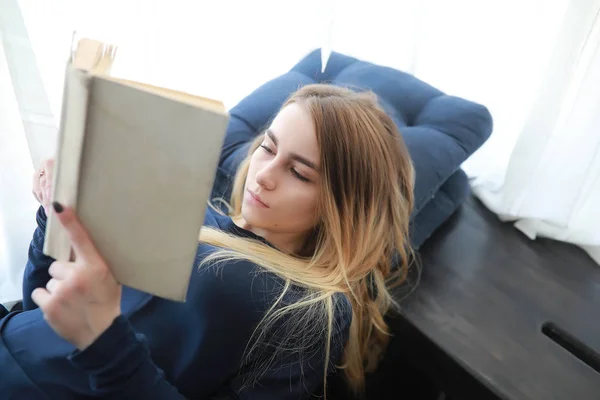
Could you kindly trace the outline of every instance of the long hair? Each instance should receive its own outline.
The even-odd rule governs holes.
[[[326,380],[334,329],[335,295],[342,292],[352,304],[352,319],[348,341],[345,347],[342,368],[349,386],[357,395],[363,392],[366,373],[374,370],[388,343],[390,333],[383,316],[396,304],[390,293],[390,288],[403,282],[406,278],[412,254],[409,242],[409,219],[413,204],[414,169],[408,152],[395,124],[378,103],[376,95],[371,92],[359,92],[327,84],[312,84],[301,88],[290,96],[282,107],[296,102],[308,111],[313,121],[320,153],[321,177],[317,213],[320,219],[307,247],[313,250],[308,257],[284,253],[259,242],[229,235],[211,228],[202,228],[200,241],[222,248],[203,261],[246,259],[281,277],[285,283],[282,293],[266,314],[258,328],[258,338],[264,340],[266,327],[289,313],[296,312],[322,324],[307,324],[305,318],[292,318],[305,337],[316,337],[314,333],[326,331],[325,365],[324,376]],[[232,219],[240,217],[243,194],[251,156],[263,139],[259,136],[251,145],[247,158],[241,163],[235,178],[230,202]],[[283,295],[292,287],[302,287],[306,293],[300,300],[288,305],[282,302]],[[393,258],[399,263],[397,269],[392,266]]]

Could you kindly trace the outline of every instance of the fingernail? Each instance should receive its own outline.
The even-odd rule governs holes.
[[[60,213],[64,210],[62,205],[56,201],[52,203],[52,205],[56,213]]]

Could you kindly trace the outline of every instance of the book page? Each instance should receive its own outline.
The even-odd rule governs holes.
[[[195,106],[205,108],[215,112],[224,114],[226,111],[222,102],[215,100],[193,95],[188,93],[151,85],[134,81],[111,77],[102,77],[102,78],[118,82],[144,90],[180,101],[189,103]]]

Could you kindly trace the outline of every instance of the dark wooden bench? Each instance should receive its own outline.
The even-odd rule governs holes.
[[[406,363],[422,371],[446,392],[451,399],[496,399],[583,400],[600,398],[600,268],[584,251],[573,245],[546,239],[532,241],[514,228],[511,223],[503,223],[477,200],[471,197],[452,218],[421,248],[422,270],[420,281],[414,293],[402,301],[402,316],[389,319],[395,334],[378,380],[380,384],[394,376],[399,399],[403,385],[401,374],[394,375],[395,365],[403,371]]]

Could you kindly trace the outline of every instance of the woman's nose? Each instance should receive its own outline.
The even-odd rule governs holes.
[[[275,167],[272,163],[268,163],[256,172],[256,182],[262,187],[268,190],[273,190],[276,186],[276,174]]]

